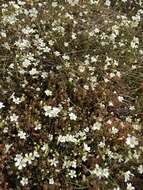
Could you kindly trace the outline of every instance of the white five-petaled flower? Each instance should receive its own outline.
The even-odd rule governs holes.
[[[126,140],[126,144],[131,148],[133,148],[138,145],[138,141],[136,137],[134,136],[129,135]]]
[[[47,96],[52,96],[52,91],[51,91],[47,89],[47,90],[44,91]]]
[[[135,36],[131,42],[131,46],[134,50],[134,48],[138,48],[139,42],[139,38],[136,37]]]
[[[24,158],[23,157],[21,154],[17,154],[15,158],[14,157],[15,162],[15,166],[20,170],[25,167],[26,167],[26,159]]]
[[[97,123],[94,123],[93,127],[92,125],[92,130],[100,130],[102,125],[100,122],[95,122]]]
[[[27,152],[25,155],[25,159],[28,164],[31,164],[32,162],[35,158],[35,156],[31,153],[28,154]]]
[[[34,75],[38,74],[38,72],[36,68],[31,68],[33,69],[29,71],[30,75]]]
[[[133,184],[129,183],[127,185],[127,189],[125,190],[135,190],[135,188],[131,185]]]
[[[74,170],[70,170],[69,175],[71,178],[75,178],[76,176],[76,171]]]
[[[18,118],[18,117],[14,112],[14,114],[10,116],[11,123],[12,122],[17,122]]]
[[[23,186],[27,185],[28,183],[28,178],[24,177],[23,176],[20,182],[22,185]]]
[[[49,183],[50,185],[54,184],[54,179],[52,178],[49,179]]]
[[[129,181],[131,176],[133,176],[133,174],[129,171],[128,171],[124,173],[124,180],[125,182]]]
[[[20,139],[26,139],[26,135],[27,137],[26,133],[21,130],[18,132],[18,137],[19,135]]]
[[[4,108],[5,107],[3,103],[4,102],[0,102],[0,109]]]
[[[106,5],[109,7],[111,3],[111,1],[110,0],[106,0],[105,2],[105,6]]]
[[[114,134],[118,133],[119,130],[113,126],[111,130],[111,133]]]
[[[59,161],[54,158],[50,160],[49,161],[51,166],[52,166],[56,167],[59,162]]]
[[[29,59],[25,59],[22,64],[24,68],[26,68],[31,65],[31,61]]]
[[[142,174],[143,174],[143,165],[139,165],[138,170],[139,173]]]
[[[118,96],[118,98],[119,102],[123,102],[124,98],[122,96]]]
[[[70,119],[75,121],[77,118],[77,116],[73,113],[69,113],[69,115]]]

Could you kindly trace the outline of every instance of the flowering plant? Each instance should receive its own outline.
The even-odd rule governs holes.
[[[2,166],[1,188],[9,190],[32,189],[83,190],[81,189],[98,190],[142,190],[143,162],[143,120],[142,116],[143,92],[143,48],[142,28],[143,14],[143,1],[121,0],[114,1],[108,0],[67,0],[63,1],[29,0],[6,1],[2,0],[1,11],[1,29],[0,36],[1,42],[0,86],[1,90],[0,103],[0,128],[2,141],[0,145],[2,152],[1,160]]]

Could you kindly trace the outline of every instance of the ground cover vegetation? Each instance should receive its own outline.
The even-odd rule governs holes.
[[[1,25],[0,38],[1,42],[0,51],[0,121],[1,141],[0,145],[1,153],[1,189],[8,190],[83,190],[143,190],[143,184],[143,0],[69,0],[65,1],[35,0],[21,0],[13,1],[1,0]]]

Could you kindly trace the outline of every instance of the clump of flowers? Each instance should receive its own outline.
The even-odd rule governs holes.
[[[143,68],[143,40],[142,36],[143,12],[143,2],[128,0],[115,1],[107,0],[102,1],[96,0],[67,0],[63,1],[23,0],[1,1],[1,28],[0,35],[1,43],[0,86],[1,90],[0,103],[0,122],[2,155],[1,159],[2,167],[2,189],[12,189],[16,190],[25,189],[43,189],[74,190],[78,189],[109,190],[142,190],[143,160],[143,120],[142,116],[143,92],[142,78]]]

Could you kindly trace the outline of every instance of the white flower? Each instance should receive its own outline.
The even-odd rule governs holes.
[[[69,175],[71,178],[75,178],[76,176],[76,171],[74,170],[70,170]]]
[[[58,163],[58,159],[57,161],[54,157],[53,159],[49,160],[51,166],[55,166],[56,167],[59,162]]]
[[[54,184],[54,179],[52,178],[49,179],[49,183],[50,185]]]
[[[57,139],[58,143],[61,142],[62,143],[67,142],[71,142],[76,143],[77,141],[77,139],[73,136],[69,134],[68,134],[65,136],[59,135],[58,140]]]
[[[19,171],[20,170],[24,167],[26,167],[26,158],[25,160],[21,154],[17,154],[15,158],[14,157],[15,162],[15,166],[18,167]]]
[[[88,85],[84,85],[84,89],[87,90],[89,90],[89,86]]]
[[[133,127],[133,129],[137,130],[141,130],[141,125],[137,124],[134,124]]]
[[[118,98],[119,102],[123,102],[124,98],[122,96],[118,96]]]
[[[73,6],[79,3],[79,0],[67,0],[68,3]]]
[[[112,190],[121,190],[119,189],[121,188],[117,187]]]
[[[13,145],[11,144],[5,144],[5,153],[7,153],[11,147]]]
[[[115,77],[115,73],[110,73],[110,78],[111,78]]]
[[[47,76],[47,73],[46,72],[42,72],[41,78],[42,77],[44,80]]]
[[[131,136],[129,135],[126,140],[126,144],[131,148],[133,148],[138,145],[138,141],[136,137],[135,136]]]
[[[46,47],[42,49],[44,50],[42,51],[46,52],[50,52],[51,49],[48,47]]]
[[[108,168],[104,168],[103,171],[103,176],[107,178],[108,178],[109,174],[109,172]]]
[[[43,108],[45,112],[45,116],[48,116],[49,115],[51,110],[52,110],[52,107],[50,106],[45,105]]]
[[[96,122],[96,124],[95,122],[92,128],[92,130],[100,130],[102,125],[100,122]]]
[[[10,98],[12,98],[13,102],[16,104],[18,104],[22,102],[23,100],[23,96],[22,98],[16,97],[14,95],[14,93],[13,93]]]
[[[66,141],[69,142],[77,142],[77,140],[73,135],[67,134],[66,137]]]
[[[45,89],[45,94],[48,96],[52,96],[52,91],[51,91],[47,89],[46,91]]]
[[[45,152],[49,151],[47,150],[49,149],[48,144],[44,144],[41,148],[41,150],[43,150]]]
[[[59,135],[58,140],[57,141],[62,143],[66,142],[66,136]]]
[[[130,180],[130,176],[134,176],[133,175],[130,171],[128,171],[124,173],[124,176],[125,180],[124,181],[126,182]]]
[[[92,56],[91,59],[91,61],[92,63],[97,62],[97,57]],[[96,31],[97,34],[97,30],[99,29],[94,30]]]
[[[33,154],[31,153],[28,154],[27,152],[25,155],[25,159],[27,163],[28,161],[28,164],[31,164],[33,162],[31,161],[35,159],[35,158]]]
[[[131,46],[133,49],[138,48],[139,42],[139,38],[136,37],[135,36],[131,42]]]
[[[34,30],[28,26],[27,27],[22,29],[22,31],[23,33],[28,35],[29,34],[34,32]]]
[[[106,0],[105,5],[110,6],[111,2],[110,0]]]
[[[40,124],[42,123],[35,122],[35,130],[40,130],[42,125]]]
[[[105,146],[105,141],[102,142],[102,140],[99,144],[99,147],[104,148]]]
[[[97,3],[98,3],[99,0],[90,0],[90,4],[93,5]]]
[[[109,174],[109,172],[108,168],[103,168],[103,169],[100,167],[99,166],[97,163],[96,166],[94,170],[90,171],[92,175],[96,175],[100,180],[103,176],[104,177],[108,178]]]
[[[105,83],[109,82],[110,81],[106,78],[104,78]]]
[[[88,152],[90,152],[90,148],[91,149],[85,142],[84,145],[84,150]]]
[[[68,42],[64,42],[64,46],[67,47],[68,47],[69,43]]]
[[[0,102],[0,109],[4,108],[5,107],[3,103],[4,102]]]
[[[60,52],[56,51],[54,52],[55,56],[58,56],[56,57],[60,56]]]
[[[20,138],[21,139],[26,139],[26,135],[27,137],[26,133],[20,130],[18,133],[18,135]]]
[[[143,165],[140,165],[138,168],[138,172],[141,174],[143,174]]]
[[[72,39],[76,39],[76,33],[72,33],[72,37],[71,35]]]
[[[38,72],[36,68],[31,68],[33,69],[29,71],[30,75],[34,75],[38,74]]]
[[[132,111],[135,110],[135,106],[130,106],[130,108],[128,108]]]
[[[37,17],[38,11],[37,12],[36,8],[31,8],[33,9],[29,9],[29,16],[35,18],[33,17]]]
[[[113,102],[111,100],[109,103],[109,106],[113,106]]]
[[[16,43],[15,41],[15,45],[21,49],[22,50],[30,46],[30,42],[26,39],[22,39],[18,40]]]
[[[18,118],[18,117],[14,112],[14,114],[10,116],[11,123],[12,122],[17,122]]]
[[[75,121],[77,118],[77,117],[74,113],[70,113],[69,115],[70,119]]]
[[[25,59],[22,64],[24,68],[25,67],[26,68],[31,65],[31,61],[29,59]]]
[[[54,45],[54,41],[53,40],[49,40],[49,45],[52,46]]]
[[[24,177],[23,176],[20,182],[22,185],[23,186],[27,185],[28,183],[28,178]]]
[[[18,97],[15,98],[13,98],[13,102],[16,104],[20,104],[22,101],[23,100]]]
[[[119,130],[117,128],[113,127],[112,126],[111,133],[114,134],[118,133]]]
[[[64,55],[61,57],[65,60],[70,60],[70,57],[68,55]]]
[[[80,72],[84,72],[85,71],[85,67],[81,65],[78,67],[78,68]]]
[[[135,188],[131,185],[133,184],[129,183],[127,185],[127,189],[125,190],[135,190]]]
[[[4,127],[3,132],[3,133],[7,133],[8,131],[8,127]]]
[[[84,130],[85,132],[89,132],[89,128],[87,126]]]
[[[57,117],[59,113],[61,110],[61,108],[57,107],[53,107],[45,105],[43,108],[45,112],[45,116],[53,117]]]
[[[95,176],[99,177],[100,180],[103,176],[102,172],[102,168],[100,167],[99,166],[97,163],[95,169],[91,171],[92,176],[93,175],[97,175]]]
[[[94,31],[95,33],[99,33],[101,31],[97,28],[95,28]],[[96,59],[96,61],[97,61],[97,60]]]
[[[35,158],[39,158],[39,153],[35,150],[34,149],[33,155]]]
[[[78,167],[77,166],[77,165],[76,161],[73,161],[71,166],[74,168]]]

